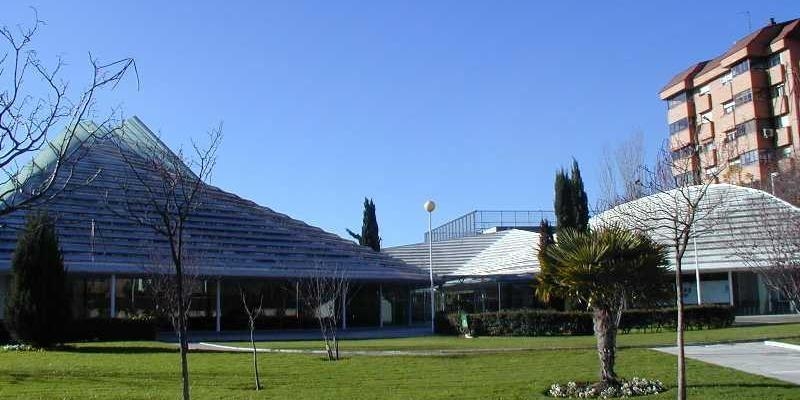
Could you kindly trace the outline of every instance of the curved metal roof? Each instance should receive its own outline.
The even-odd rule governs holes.
[[[492,233],[433,242],[432,248],[434,273],[443,278],[531,275],[539,271],[538,252],[539,234],[531,231],[511,229]],[[401,259],[424,270],[428,270],[429,260],[428,242],[388,248],[383,251],[393,256]]]
[[[800,223],[800,209],[763,191],[729,184],[714,184],[706,186],[700,185],[656,194],[625,203],[592,218],[591,224],[615,223],[645,231],[655,240],[670,248],[670,263],[674,259],[673,240],[676,220],[685,225],[687,203],[695,201],[705,188],[705,194],[698,204],[697,220],[694,224],[693,232],[682,261],[684,269],[693,270],[696,264],[701,271],[723,271],[749,268],[739,256],[745,253],[750,254],[754,251],[768,251],[769,246],[762,246],[770,240],[771,233],[783,231],[786,223]]]
[[[204,200],[187,224],[185,234],[188,257],[201,275],[251,277],[296,278],[318,274],[323,270],[346,274],[353,279],[383,281],[427,281],[427,273],[386,254],[378,253],[315,227],[207,184]],[[125,146],[123,141],[145,141],[167,148],[137,117],[125,121],[122,130],[100,138],[82,135],[83,145],[80,156],[69,159],[72,176],[64,191],[45,206],[55,218],[66,266],[70,272],[139,274],[151,271],[153,263],[163,263],[166,241],[149,229],[113,212],[113,206],[122,202],[121,196],[141,190],[120,153],[124,151],[130,157],[136,157],[135,146]],[[11,255],[16,243],[19,228],[23,225],[25,212],[20,210],[0,219],[0,271],[9,270]],[[123,182],[130,187],[123,191],[120,186]],[[93,125],[86,125],[86,131],[93,129]],[[36,159],[48,159],[45,155]]]

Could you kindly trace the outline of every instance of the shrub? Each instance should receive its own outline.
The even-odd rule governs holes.
[[[542,336],[565,335],[589,335],[594,332],[591,312],[566,312],[547,310],[535,310],[525,309],[519,310],[468,314],[469,333],[476,336]],[[620,331],[626,333],[635,330],[647,332],[648,331],[674,330],[677,324],[677,310],[673,308],[646,310],[624,310],[620,325]],[[734,310],[731,306],[708,305],[700,306],[686,307],[684,315],[687,329],[713,329],[731,326],[734,320]],[[460,327],[459,315],[455,313],[445,315],[437,315],[437,332],[448,334],[462,333]]]
[[[45,347],[64,342],[64,328],[69,320],[69,305],[66,282],[66,275],[53,220],[45,213],[30,213],[27,218],[25,227],[19,237],[12,259],[12,284],[7,303],[6,326],[13,340],[38,347]]]
[[[548,396],[560,398],[601,398],[605,399],[610,398],[631,397],[657,394],[668,390],[661,381],[635,377],[630,380],[622,380],[617,384],[613,385],[591,384],[581,384],[574,382],[569,382],[565,384],[553,384],[547,392]]]

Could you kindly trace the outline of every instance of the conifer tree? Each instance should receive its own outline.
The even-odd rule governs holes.
[[[574,197],[571,185],[571,180],[565,170],[561,169],[556,173],[554,187],[554,209],[556,216],[557,229],[572,227],[576,226],[573,201]]]
[[[20,235],[12,260],[13,281],[7,306],[5,323],[13,339],[38,347],[46,347],[63,342],[65,329],[69,319],[69,305],[66,282],[66,274],[53,220],[45,212],[29,214],[23,231]]]
[[[361,234],[357,234],[351,230],[347,229],[348,234],[358,241],[360,245],[372,248],[376,252],[380,252],[380,244],[381,240],[379,236],[379,229],[376,214],[376,209],[373,200],[365,197],[364,202],[363,220],[362,225]]]
[[[570,178],[570,183],[572,192],[573,200],[575,227],[578,230],[583,231],[587,231],[589,226],[589,218],[588,197],[585,190],[578,163],[574,158],[573,160],[572,172]]]

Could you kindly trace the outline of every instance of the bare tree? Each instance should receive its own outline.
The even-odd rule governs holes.
[[[343,315],[342,309],[347,307],[347,296],[350,286],[350,281],[346,272],[336,267],[327,269],[319,265],[308,278],[301,282],[302,297],[307,309],[312,310],[319,325],[328,358],[331,362],[339,359],[338,329],[342,321]]]
[[[258,364],[257,349],[255,343],[255,324],[257,319],[263,312],[263,294],[259,294],[258,301],[258,305],[252,304],[248,301],[248,297],[245,289],[240,286],[239,289],[243,307],[248,319],[248,325],[250,336],[250,342],[252,350],[255,385],[255,390],[258,391],[262,389],[259,372]]]
[[[800,209],[780,200],[770,198],[766,193],[746,205],[754,220],[746,224],[739,223],[730,225],[731,237],[729,246],[744,263],[749,268],[761,277],[766,286],[779,294],[798,310],[800,306]]]
[[[647,195],[641,183],[644,179],[645,153],[643,143],[643,135],[640,131],[621,142],[613,150],[606,148],[601,159],[600,176],[601,195],[597,207],[597,211],[604,211],[631,199],[636,199]]]
[[[93,135],[103,134],[116,128],[121,122],[117,112],[112,112],[102,121],[95,116],[97,96],[103,89],[116,87],[129,71],[137,72],[134,59],[126,58],[104,64],[89,54],[89,62],[92,70],[90,82],[81,93],[70,93],[68,83],[61,79],[61,70],[65,63],[58,57],[52,66],[47,66],[31,46],[36,34],[44,24],[34,10],[34,22],[32,26],[0,27],[0,40],[6,51],[0,50],[0,136],[0,216],[43,203],[51,199],[63,190],[72,178],[72,169],[66,161],[74,157],[82,142]],[[66,125],[61,135],[54,137],[54,131]],[[31,155],[41,150],[43,154],[31,160]],[[93,118],[97,124],[84,124],[88,118]]]
[[[672,143],[665,145],[653,167],[641,166],[639,175],[628,175],[630,180],[636,176],[637,182],[624,182],[623,187],[638,185],[642,190],[627,192],[635,197],[628,199],[623,197],[619,205],[600,216],[601,223],[618,224],[646,232],[657,241],[666,244],[670,248],[675,277],[676,304],[678,311],[676,344],[678,348],[678,399],[686,399],[686,387],[684,341],[684,306],[682,290],[683,257],[692,239],[701,235],[715,223],[716,212],[725,201],[727,196],[717,191],[709,197],[710,189],[727,167],[732,149],[727,148],[712,150],[721,154],[712,168],[701,169],[704,149],[699,146]],[[636,202],[636,196],[648,195]]]
[[[126,178],[120,182],[121,204],[109,202],[106,192],[106,204],[113,213],[150,229],[168,245],[169,257],[175,277],[177,304],[187,304],[183,287],[187,253],[186,232],[188,223],[203,203],[208,187],[205,182],[212,172],[216,159],[216,154],[221,138],[221,126],[210,131],[207,145],[201,148],[197,143],[192,144],[193,156],[189,157],[181,151],[174,153],[156,137],[127,137],[123,134],[115,136],[119,156],[127,167]],[[188,345],[185,307],[178,307],[178,337],[180,344],[180,352],[184,400],[190,400],[187,354]]]
[[[145,270],[147,277],[147,287],[153,298],[154,308],[157,314],[168,320],[177,336],[181,326],[188,324],[188,320],[192,296],[200,287],[199,270],[190,263],[184,262],[182,281],[179,285],[168,257],[157,257],[153,255],[151,264]],[[183,319],[181,325],[179,318]],[[178,290],[182,291],[179,296]]]

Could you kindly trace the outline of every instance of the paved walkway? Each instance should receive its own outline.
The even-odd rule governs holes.
[[[698,346],[685,346],[685,355],[690,358],[717,365],[735,369],[745,372],[769,377],[800,385],[800,351],[766,344],[762,342],[725,344]],[[677,347],[657,348],[655,350],[677,355]]]
[[[519,348],[499,348],[495,349],[458,349],[436,350],[340,350],[340,355],[345,356],[446,356],[476,354],[487,354],[526,351],[531,349]],[[189,344],[190,350],[214,351],[225,352],[251,352],[252,348],[244,346],[232,346],[220,344],[201,342]],[[297,349],[284,349],[264,348],[258,347],[262,344],[257,343],[257,352],[262,353],[305,354],[312,354],[323,355],[327,353],[323,350]],[[320,348],[322,344],[320,340]]]
[[[350,328],[338,331],[340,339],[370,339],[414,337],[430,335],[430,325],[424,326],[410,326],[377,328],[373,327],[367,328]],[[256,341],[280,341],[313,340],[321,339],[320,329],[296,329],[294,330],[256,331],[255,337]],[[249,331],[225,331],[221,332],[209,331],[189,331],[189,342],[215,342],[238,341],[249,341]],[[175,342],[175,336],[173,332],[161,332],[157,340]]]

